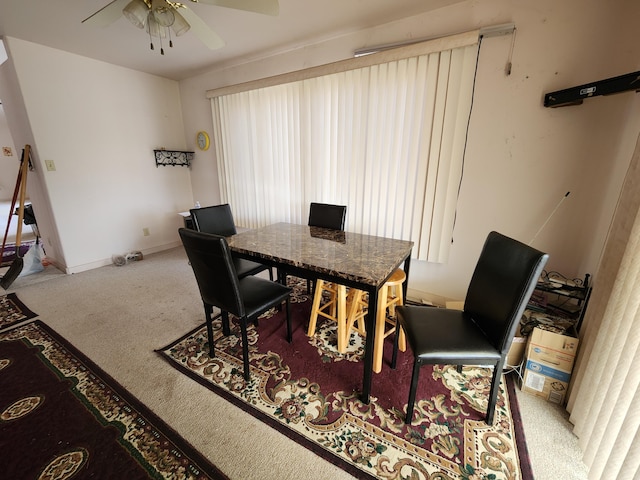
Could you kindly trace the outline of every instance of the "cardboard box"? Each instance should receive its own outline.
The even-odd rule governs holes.
[[[560,334],[535,327],[532,332],[527,344],[527,348],[524,375],[522,385],[522,390],[531,394],[542,397],[553,403],[563,404],[570,380],[579,340],[575,336],[575,331]]]
[[[506,358],[506,363],[505,368],[510,368],[518,367],[522,361],[525,353],[527,341],[527,337],[522,336],[520,332],[520,328],[518,328],[514,337]]]

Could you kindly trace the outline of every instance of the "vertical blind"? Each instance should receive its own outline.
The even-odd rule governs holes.
[[[354,66],[340,66],[335,73],[311,74],[308,78],[223,94],[211,94],[215,147],[218,163],[221,198],[231,204],[237,224],[253,228],[276,222],[306,223],[310,201],[347,205],[347,231],[415,241],[414,256],[433,262],[446,262],[453,230],[476,67],[478,35],[466,35],[464,45],[445,48],[441,42],[427,48],[425,53],[415,55],[416,47],[412,46],[406,55],[395,56],[389,61],[380,53],[382,59],[352,60]]]
[[[640,176],[640,136],[627,174],[598,270],[598,274],[581,333],[581,345],[568,404],[575,433],[584,452],[583,459],[589,470],[589,480],[617,479],[618,480],[640,478],[640,371],[637,366],[640,359],[640,217],[640,191],[637,187]]]

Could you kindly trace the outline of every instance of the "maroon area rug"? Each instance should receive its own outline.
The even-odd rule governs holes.
[[[173,366],[200,383],[358,478],[411,479],[458,479],[489,480],[533,478],[525,445],[513,386],[505,390],[504,380],[497,403],[494,426],[484,423],[490,379],[490,369],[466,366],[460,375],[453,366],[422,367],[413,425],[404,425],[404,418],[411,375],[412,359],[410,352],[400,353],[397,370],[391,370],[389,364],[392,349],[391,336],[386,344],[383,371],[373,377],[370,405],[365,405],[359,400],[362,378],[363,340],[353,333],[347,354],[339,354],[335,348],[335,323],[318,321],[315,337],[306,337],[306,331],[311,305],[306,293],[306,282],[296,283],[292,303],[293,343],[287,343],[284,313],[272,310],[260,319],[258,328],[249,328],[251,379],[247,384],[242,375],[242,352],[238,323],[233,321],[232,336],[223,337],[219,319],[214,321],[216,358],[209,358],[206,329],[204,325],[158,351]]]
[[[36,317],[37,315],[26,307],[18,298],[14,292],[9,294],[0,296],[0,330],[8,328],[19,323]]]
[[[228,479],[225,475],[209,462],[175,432],[104,372],[49,327],[37,320],[0,334],[0,473],[0,477],[10,479],[68,479],[72,478],[113,479]]]

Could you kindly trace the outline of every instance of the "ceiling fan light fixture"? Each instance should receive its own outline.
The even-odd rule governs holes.
[[[122,14],[135,26],[141,29],[145,28],[148,16],[150,10],[146,3],[142,0],[133,0],[122,10]]]
[[[180,36],[190,30],[190,25],[178,11],[173,12],[175,16],[175,20],[172,26],[172,28],[176,36]]]
[[[162,25],[158,22],[156,17],[153,11],[149,11],[148,14],[145,29],[148,34],[153,37],[161,38],[165,38],[167,35],[167,30],[166,26]]]
[[[169,37],[169,47],[173,47],[173,43],[171,37],[171,32],[170,28],[173,27],[176,19],[176,15],[172,7],[161,6],[149,10],[146,23],[146,30],[150,38],[150,46],[151,50],[154,50],[153,37],[159,38],[160,42],[160,51],[161,55],[164,55],[164,51],[162,39],[168,37]]]
[[[153,11],[153,15],[156,22],[162,27],[169,27],[173,25],[175,21],[175,16],[174,12],[172,8],[162,6],[164,7],[156,7]]]

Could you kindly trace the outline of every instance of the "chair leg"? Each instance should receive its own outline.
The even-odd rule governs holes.
[[[247,332],[247,318],[243,317],[240,321],[241,325],[242,341],[243,359],[244,377],[247,382],[250,380],[249,359],[248,335]]]
[[[398,332],[402,332],[401,328],[400,323],[397,319],[396,322],[396,327],[394,338],[393,350],[391,366],[392,369],[396,369],[397,361],[397,357],[399,346],[399,337]]]
[[[311,298],[314,298],[315,293],[316,289],[316,281],[313,281],[311,285],[311,292],[310,294]]]
[[[228,312],[223,311],[221,314],[222,326],[224,336],[229,336],[231,332],[230,330],[229,317]]]
[[[489,399],[487,408],[486,423],[491,426],[493,423],[495,411],[501,378],[501,374],[503,369],[504,363],[504,359],[502,359],[494,368],[492,379],[491,387],[489,395]]]
[[[347,326],[346,323],[347,319],[346,302],[347,293],[345,285],[337,285],[338,296],[337,307],[338,328],[337,329],[337,349],[339,353],[345,353],[347,344],[346,337],[346,330]]]
[[[399,347],[402,352],[406,351],[406,337],[403,329],[396,327],[395,334],[399,336]],[[393,287],[395,294],[398,300],[397,304],[401,306],[404,305],[403,285],[397,285]],[[395,310],[396,304],[392,304],[390,308],[390,312],[393,318],[397,316]]]
[[[364,321],[368,308],[367,303],[363,301],[364,292],[358,289],[350,288],[347,293],[346,305],[347,311],[347,316],[345,334],[345,342],[348,347],[353,330],[365,338],[366,334],[366,329]]]
[[[276,270],[277,282],[281,284],[286,286],[287,284],[287,277],[286,273],[277,268]],[[277,307],[277,311],[282,311],[282,306],[280,303]]]
[[[411,424],[412,421],[416,394],[419,377],[419,374],[421,366],[420,362],[416,359],[414,359],[414,363],[412,376],[410,390],[407,407],[407,411],[405,419],[405,424]]]
[[[215,355],[214,340],[212,322],[212,318],[213,306],[204,304],[206,322],[208,339],[209,345],[209,355],[212,359]]]
[[[314,294],[309,324],[307,332],[307,336],[313,336],[315,333],[318,316],[322,297],[321,293],[322,289],[323,281],[319,280],[316,284],[316,295]],[[319,288],[321,290],[317,290]],[[321,294],[317,294],[319,292]]]
[[[287,297],[286,302],[286,308],[287,330],[287,339],[288,343],[292,343],[292,329],[290,311],[290,301],[289,297]]]
[[[377,316],[374,329],[375,329],[373,359],[373,371],[376,373],[380,373],[382,369],[384,347],[387,306],[388,288],[384,286],[380,290],[378,299]]]

